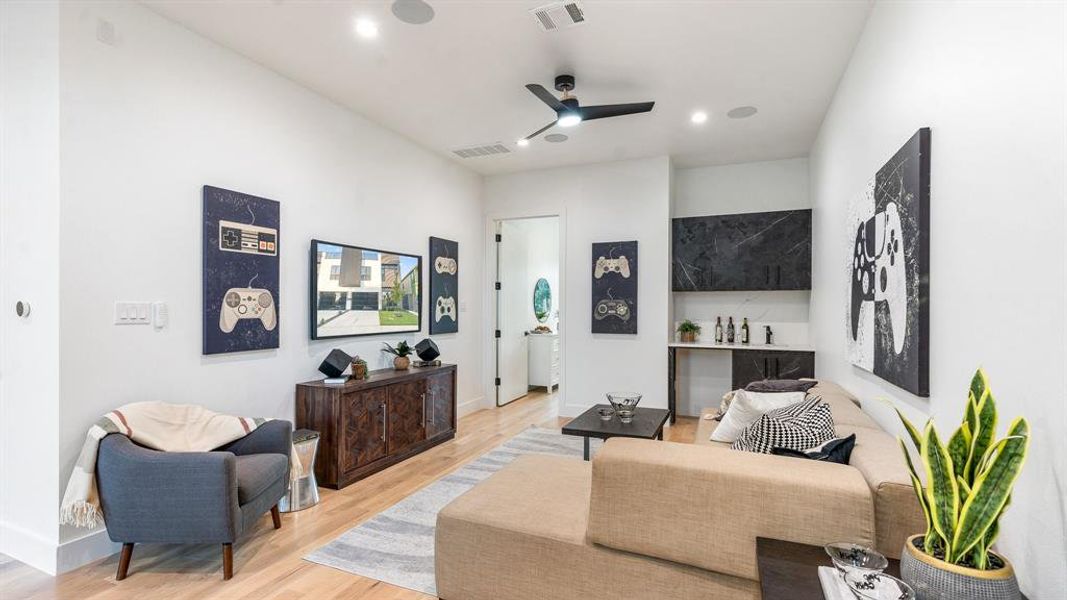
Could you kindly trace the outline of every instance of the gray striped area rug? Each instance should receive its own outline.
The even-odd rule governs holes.
[[[520,456],[526,454],[541,454],[582,457],[582,437],[564,435],[558,430],[532,427],[448,475],[434,482],[304,557],[306,560],[430,595],[436,596],[434,565],[434,537],[437,514],[447,504]],[[598,449],[602,441],[593,439],[590,450]]]

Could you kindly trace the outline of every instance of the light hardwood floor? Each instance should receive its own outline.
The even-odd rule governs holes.
[[[137,545],[127,580],[115,581],[118,554],[54,578],[16,562],[0,563],[0,599],[72,599],[135,598],[140,600],[195,599],[309,599],[428,600],[430,596],[302,560],[302,556],[334,539],[340,534],[494,447],[531,425],[558,427],[567,421],[557,416],[555,395],[533,393],[500,409],[479,411],[459,419],[457,438],[336,492],[321,487],[321,504],[305,511],[282,515],[282,529],[273,530],[268,512],[251,532],[247,532],[234,546],[234,578],[224,583],[221,578],[221,551],[218,545]],[[676,424],[665,429],[665,440],[692,443],[698,421],[694,418],[680,418]]]

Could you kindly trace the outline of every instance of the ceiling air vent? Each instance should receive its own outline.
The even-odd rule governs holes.
[[[585,19],[581,6],[577,1],[570,2],[556,2],[533,9],[530,11],[544,32],[551,32],[583,24]]]
[[[461,148],[452,150],[453,153],[462,158],[476,158],[495,155],[511,153],[511,149],[499,142],[491,144]]]

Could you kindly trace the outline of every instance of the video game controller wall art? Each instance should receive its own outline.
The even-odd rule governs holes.
[[[846,331],[850,362],[916,395],[929,397],[929,242],[930,130],[923,127],[876,173],[861,196],[851,203],[849,211],[847,265],[849,296]]]
[[[638,241],[592,243],[592,316],[591,325],[592,333],[621,334],[637,334],[637,298],[638,294],[637,251]]]
[[[210,186],[203,186],[203,351],[204,355],[279,348],[279,244],[280,204],[272,200]]]
[[[430,274],[430,302],[434,317],[430,322],[430,335],[458,332],[458,314],[457,309],[459,305],[458,282],[459,263],[458,258],[458,242],[430,236],[429,241],[429,256],[432,267]]]

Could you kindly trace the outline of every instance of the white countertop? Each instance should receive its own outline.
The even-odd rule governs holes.
[[[672,348],[693,349],[736,350],[782,351],[809,352],[815,352],[813,347],[802,345],[774,344],[771,345],[763,344],[720,343],[699,341],[694,343],[670,342],[667,346]]]

